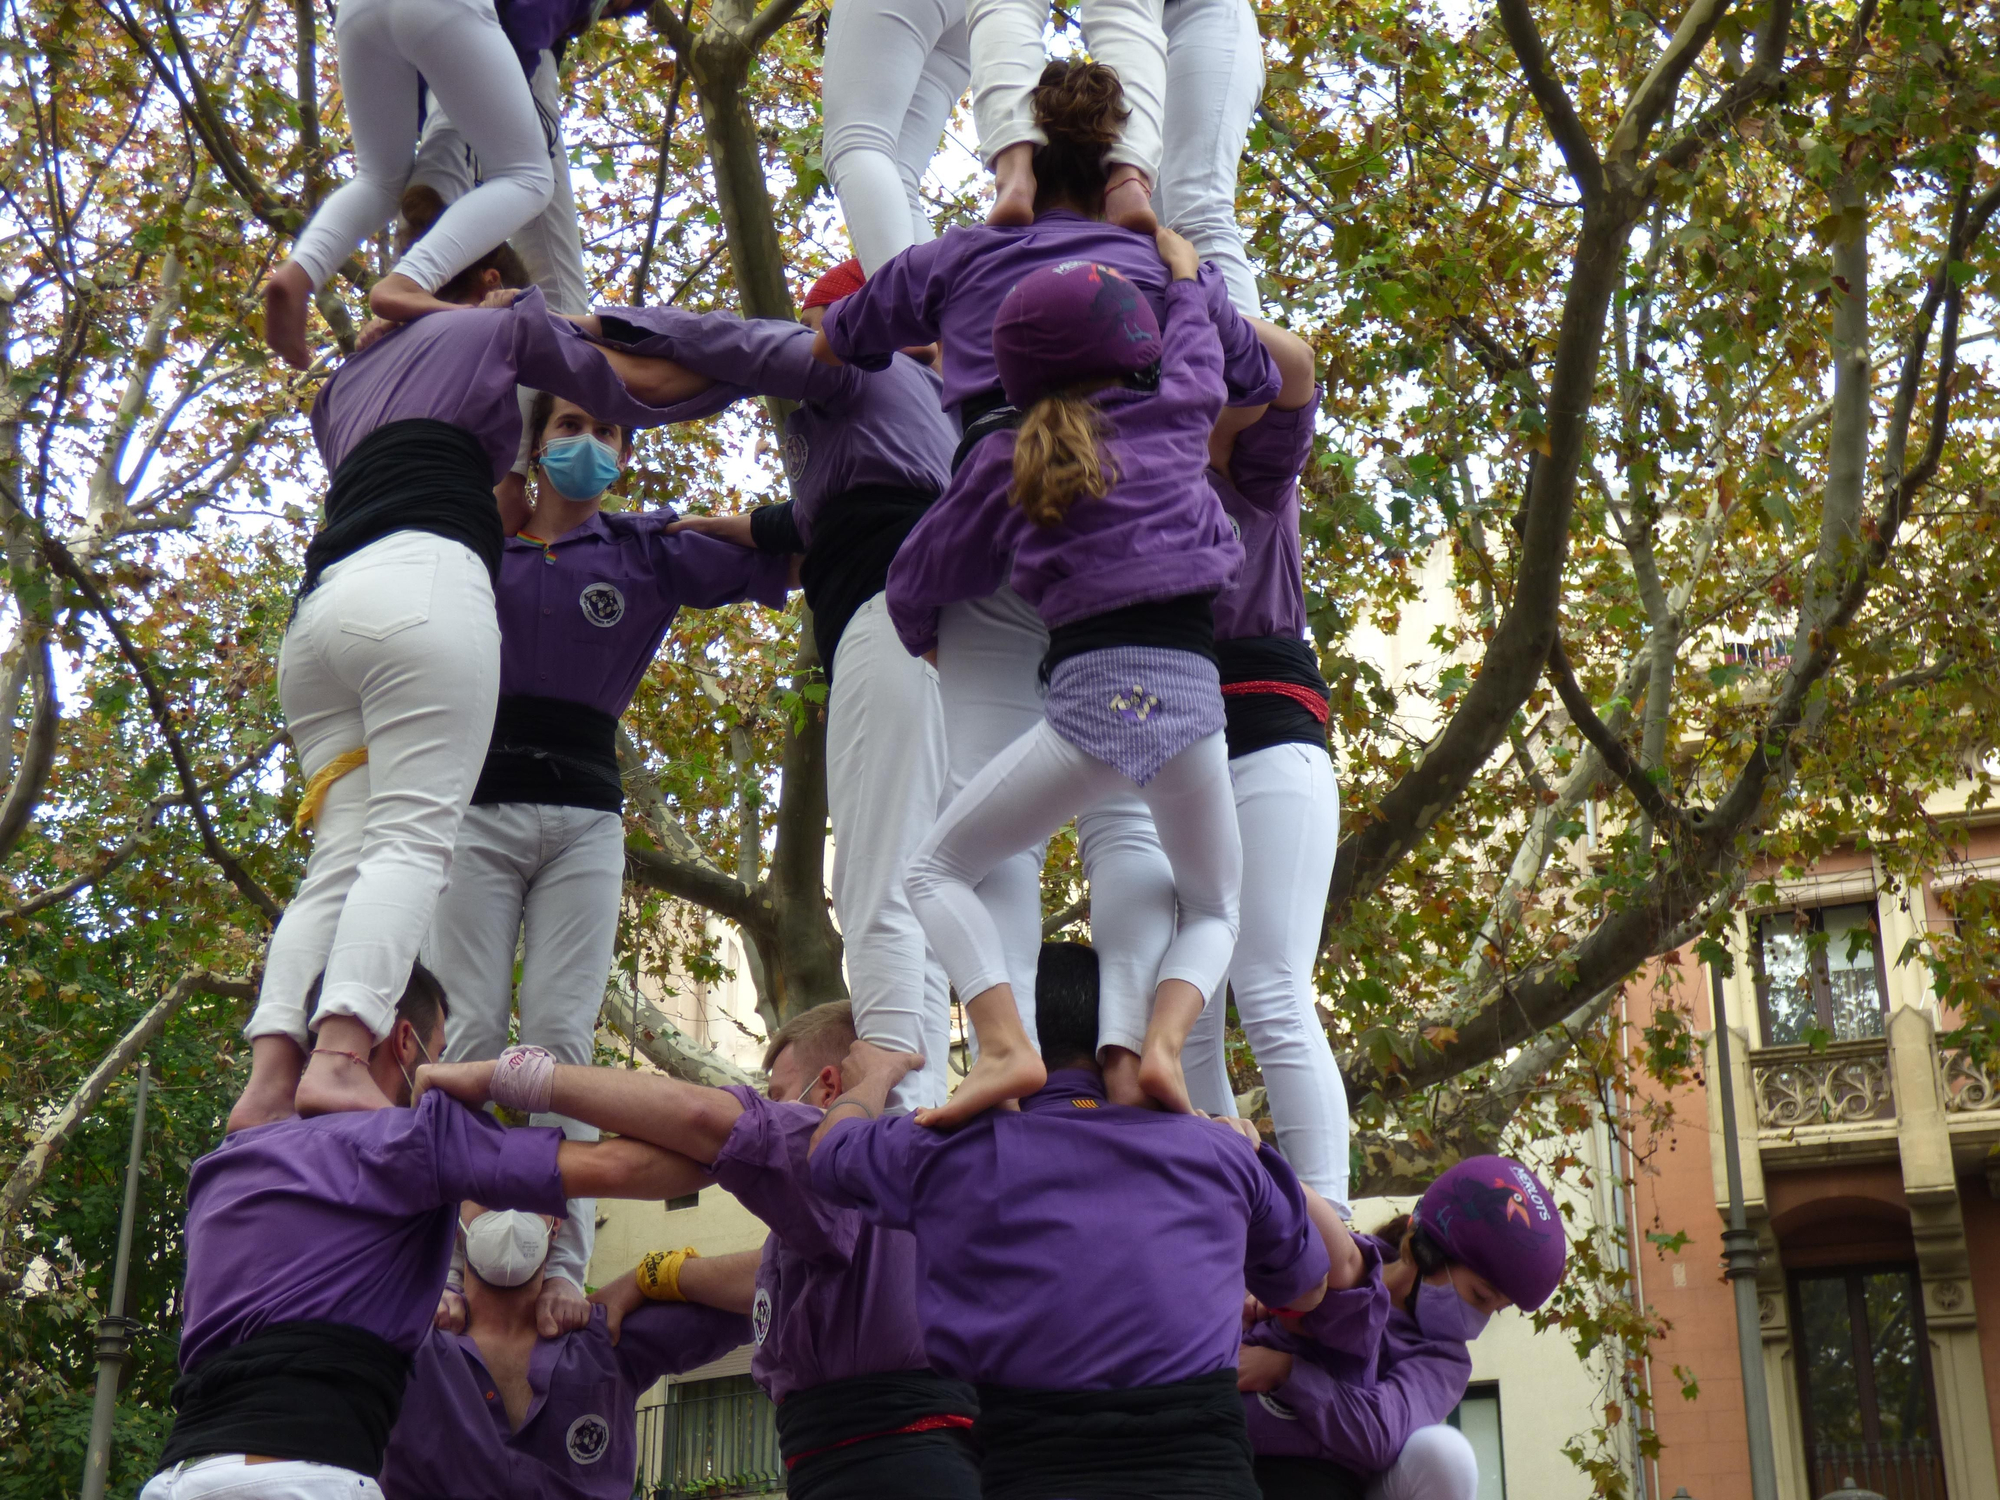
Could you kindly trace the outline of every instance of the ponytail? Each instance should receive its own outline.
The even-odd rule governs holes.
[[[1049,62],[1030,98],[1032,119],[1048,140],[1034,151],[1032,162],[1037,184],[1036,211],[1063,201],[1093,211],[1105,193],[1108,171],[1105,155],[1121,136],[1129,111],[1117,72],[1102,63],[1071,60]]]
[[[1014,438],[1010,500],[1039,528],[1063,525],[1072,506],[1082,498],[1103,499],[1115,475],[1098,442],[1104,424],[1097,405],[1083,392],[1067,391],[1044,396],[1028,409]]]
[[[468,300],[479,287],[487,270],[498,271],[502,288],[522,288],[531,284],[524,265],[516,251],[504,241],[439,287],[435,295],[444,302],[463,302]],[[432,228],[447,206],[435,189],[426,184],[413,184],[404,191],[399,207],[406,229],[403,247],[405,253]]]

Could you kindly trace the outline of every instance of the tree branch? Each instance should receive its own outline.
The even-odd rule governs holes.
[[[1550,61],[1527,0],[1496,0],[1496,9],[1526,83],[1586,205],[1603,198],[1607,188],[1603,164],[1569,96],[1552,72]]]
[[[1700,154],[1734,128],[1753,109],[1782,92],[1786,79],[1784,63],[1794,0],[1770,0],[1752,63],[1714,106],[1698,117],[1683,133],[1662,150],[1641,176],[1639,190],[1648,200],[1654,195],[1661,170],[1684,171]]]
[[[1729,5],[1731,0],[1693,0],[1659,59],[1632,96],[1609,142],[1608,156],[1628,167],[1635,165],[1638,151],[1672,104],[1681,82],[1700,54]]]
[[[60,709],[50,646],[45,636],[36,654],[36,706],[19,766],[0,804],[0,863],[5,861],[27,829],[52,769],[58,737]],[[11,725],[0,725],[0,732],[11,733]]]
[[[797,14],[804,0],[770,0],[756,14],[747,30],[746,37],[753,49],[760,49],[771,37]]]
[[[605,992],[603,1011],[605,1023],[625,1037],[654,1064],[673,1076],[694,1084],[717,1088],[733,1084],[758,1088],[759,1080],[727,1059],[689,1039],[664,1013],[631,991],[617,978]]]
[[[664,118],[654,182],[652,200],[642,252],[634,277],[632,296],[632,306],[644,306],[662,211],[669,168],[672,139],[688,69],[685,59],[676,55],[674,81]],[[678,18],[680,33],[688,34],[694,0],[685,0],[682,15]]]
[[[1088,920],[1091,908],[1091,898],[1087,894],[1047,917],[1042,921],[1042,936],[1045,941],[1053,938],[1064,929],[1079,921]]]
[[[1688,826],[1690,816],[1664,793],[1648,772],[1634,761],[1621,739],[1604,724],[1576,679],[1559,634],[1548,657],[1548,676],[1576,728],[1602,758],[1606,768],[1624,784],[1654,823]]]

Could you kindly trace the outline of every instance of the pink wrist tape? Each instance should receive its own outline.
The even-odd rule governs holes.
[[[508,1109],[526,1113],[549,1112],[552,1107],[555,1060],[549,1050],[536,1046],[513,1046],[503,1051],[497,1060],[489,1087],[489,1100]]]

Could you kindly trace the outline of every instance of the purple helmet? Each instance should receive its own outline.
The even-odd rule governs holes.
[[[1459,1162],[1430,1184],[1411,1217],[1453,1261],[1465,1264],[1526,1311],[1539,1307],[1560,1283],[1566,1255],[1566,1237],[1553,1199],[1541,1181],[1522,1164],[1502,1156],[1479,1156]]]
[[[1003,300],[993,328],[993,352],[1007,402],[1022,410],[1049,393],[1092,380],[1123,376],[1144,370],[1160,360],[1161,344],[1157,320],[1140,290],[1115,268],[1077,259],[1036,270],[1015,283]]]

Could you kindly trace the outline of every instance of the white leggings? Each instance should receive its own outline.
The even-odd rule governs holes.
[[[908,246],[935,238],[930,216],[921,196],[921,183],[971,71],[964,0],[837,0],[829,23],[822,65],[823,155],[825,170],[838,197],[854,252],[867,276]]]
[[[913,907],[960,997],[970,999],[1010,979],[1006,950],[996,925],[975,891],[978,882],[1003,858],[1044,839],[1077,812],[1121,791],[1136,791],[1150,812],[1172,869],[1181,922],[1154,980],[1182,979],[1208,998],[1222,982],[1235,941],[1242,853],[1228,787],[1226,752],[1221,732],[1211,734],[1174,756],[1144,787],[1069,743],[1044,720],[991,761],[947,808],[912,862],[908,882]],[[1148,1014],[1106,1016],[1100,996],[1099,1043],[1139,1050]]]
[[[313,978],[325,970],[318,1017],[343,1013],[364,1022],[378,1041],[386,1036],[451,867],[457,835],[491,739],[499,676],[499,632],[489,575],[478,557],[460,543],[418,531],[388,534],[326,569],[317,588],[302,600],[280,648],[279,695],[302,772],[308,779],[341,753],[366,745],[368,763],[331,783],[319,814],[305,875],[270,942],[259,999],[244,1035],[282,1034],[309,1046],[305,997]]]
[[[453,204],[394,269],[431,293],[532,220],[549,200],[554,185],[546,139],[521,65],[499,24],[492,0],[342,0],[335,18],[340,77],[355,159],[355,176],[324,201],[299,239],[291,256],[320,288],[358,244],[394,218],[412,172],[419,131],[419,80],[425,82],[480,158],[486,181]]]
[[[1100,1022],[1106,1041],[1137,1048],[1131,1037],[1143,1038],[1162,959],[1174,937],[1177,917],[1172,870],[1138,789],[1128,785],[1077,816],[1080,852],[1091,895],[1090,931],[1100,967]],[[940,614],[937,658],[949,753],[946,802],[956,797],[993,758],[1042,721],[1042,696],[1036,674],[1049,637],[1035,610],[1008,587],[986,598],[947,606]],[[1010,983],[1028,1035],[1034,1038],[1034,990],[1041,935],[1041,880],[1046,847],[1041,842],[997,862],[975,888],[1000,935]]]
[[[1410,1434],[1399,1457],[1389,1469],[1366,1483],[1366,1500],[1476,1500],[1478,1489],[1477,1456],[1469,1440],[1456,1428],[1441,1423],[1416,1429]]]
[[[1246,316],[1260,316],[1261,306],[1255,276],[1248,260],[1236,207],[1238,166],[1263,89],[1265,70],[1261,38],[1250,0],[1164,0],[1164,24],[1167,52],[1166,96],[1172,103],[1165,116],[1163,158],[1154,203],[1160,220],[1187,238],[1224,276],[1232,303]]]
[[[1233,759],[1229,765],[1244,855],[1241,929],[1228,977],[1235,1004],[1266,1085],[1279,1148],[1300,1178],[1346,1215],[1350,1158],[1348,1114],[1344,1084],[1315,1008],[1314,971],[1327,892],[1338,842],[1339,810],[1333,767],[1323,747],[1282,743]],[[1223,1053],[1224,1006],[1207,1008],[1182,1058],[1195,1106],[1216,1114],[1235,1114]]]
[[[1043,39],[1050,15],[1050,0],[967,0],[973,108],[981,159],[990,165],[1002,149],[1018,143],[1046,144],[1046,136],[1033,123],[1030,96],[1048,60]],[[1133,165],[1157,182],[1161,166],[1164,99],[1168,69],[1161,0],[1080,0],[1080,19],[1091,56],[1118,73],[1130,112],[1120,140],[1106,153],[1110,163]]]

